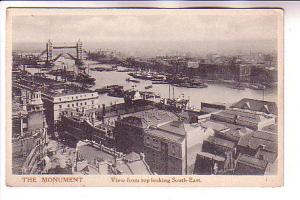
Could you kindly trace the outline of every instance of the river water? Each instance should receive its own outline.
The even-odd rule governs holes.
[[[183,95],[190,100],[190,105],[196,108],[200,108],[201,102],[214,103],[218,103],[231,104],[240,100],[243,98],[251,98],[261,100],[272,101],[277,102],[277,88],[268,88],[263,91],[261,90],[255,90],[247,88],[244,90],[239,90],[228,87],[228,85],[220,83],[209,83],[207,88],[194,88],[174,87],[174,96],[175,98],[179,97]],[[145,86],[154,86],[146,91],[150,91],[157,93],[163,98],[169,97],[169,84],[151,84],[151,81],[145,80],[140,80],[140,83],[132,83],[125,80],[130,77],[126,72],[118,72],[114,71],[106,72],[91,71],[90,69],[89,73],[92,77],[96,78],[96,84],[91,89],[101,88],[107,85],[115,85],[115,84],[124,86],[124,89],[130,89],[134,87],[140,91],[145,91]],[[123,98],[117,98],[108,96],[104,94],[99,97],[100,104],[104,104],[108,105],[112,103],[119,103],[123,102]],[[91,68],[96,67],[104,66],[108,67],[110,65],[96,64],[91,61],[85,61]],[[69,60],[64,59],[63,62],[67,64],[69,68],[74,68],[74,64]],[[171,97],[173,97],[173,90],[171,86]]]
[[[183,95],[190,100],[190,104],[198,108],[201,106],[201,102],[214,103],[221,103],[230,104],[238,101],[243,98],[250,98],[269,101],[273,101],[277,102],[276,97],[276,88],[267,89],[263,92],[262,90],[255,90],[247,88],[244,90],[240,90],[229,88],[227,84],[215,83],[213,84],[208,84],[208,88],[194,88],[174,87],[174,97],[176,98]],[[145,80],[139,80],[142,82],[138,83],[127,82],[125,79],[131,77],[127,75],[127,73],[114,71],[110,72],[103,72],[91,71],[90,75],[96,78],[96,84],[92,89],[100,88],[106,85],[118,84],[124,86],[125,89],[129,89],[133,87],[141,91],[145,91],[145,86],[153,85],[154,86],[146,91],[152,91],[156,93],[160,94],[161,97],[165,98],[169,97],[169,84],[151,84],[151,81]],[[114,102],[123,102],[118,98],[113,98],[102,95],[102,99],[107,103],[107,99],[110,99]],[[170,94],[173,98],[173,90],[172,86]]]

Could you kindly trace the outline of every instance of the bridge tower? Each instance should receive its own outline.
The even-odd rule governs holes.
[[[49,40],[46,45],[46,47],[47,61],[46,59],[47,64],[50,64],[51,60],[52,62],[53,54],[53,45],[51,41]]]

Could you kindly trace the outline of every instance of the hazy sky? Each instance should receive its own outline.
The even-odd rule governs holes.
[[[119,16],[115,15],[95,16],[41,16],[34,15],[30,16],[13,16],[13,43],[28,42],[40,42],[45,43],[49,38],[55,43],[67,42],[72,44],[80,38],[84,43],[119,42],[131,42],[142,45],[146,42],[154,42],[159,44],[159,42],[177,42],[212,41],[215,43],[230,42],[257,41],[257,45],[264,40],[276,40],[277,36],[277,20],[276,15],[269,15],[265,16],[259,15],[247,15],[239,16],[225,15],[221,16],[203,15],[171,15],[145,15],[141,16],[137,15],[125,15]]]

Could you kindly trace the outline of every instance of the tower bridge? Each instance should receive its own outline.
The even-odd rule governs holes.
[[[53,52],[54,50],[63,49],[75,49],[76,51],[76,55],[72,55],[71,53],[67,53],[75,62],[76,65],[83,65],[82,58],[83,60],[83,52],[82,43],[79,39],[75,46],[54,46],[51,40],[49,40],[46,44],[46,49],[41,53],[39,57],[43,56],[42,55],[46,54],[46,58],[45,65],[47,66],[51,66],[59,57],[63,55],[63,53],[60,53],[58,56],[54,57]]]

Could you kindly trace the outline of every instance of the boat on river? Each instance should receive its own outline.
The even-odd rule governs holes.
[[[102,94],[108,93],[116,89],[123,89],[123,86],[117,85],[110,85],[100,88],[95,89],[95,92],[99,92],[97,93]]]
[[[263,85],[259,83],[253,83],[249,85],[250,90],[251,89],[258,90],[262,90],[266,89],[266,86]]]
[[[145,86],[145,89],[150,89],[154,86],[151,85],[147,85],[149,86]]]
[[[130,82],[139,83],[141,82],[139,80],[127,78],[126,81]]]

